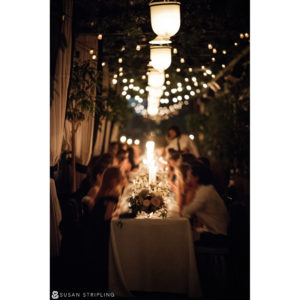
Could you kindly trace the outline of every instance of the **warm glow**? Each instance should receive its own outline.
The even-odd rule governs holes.
[[[122,63],[123,61],[122,57],[121,59],[120,57],[118,60],[119,63]]]
[[[138,139],[137,138],[134,142],[135,145],[139,145],[140,144],[140,140]]]
[[[188,71],[191,72],[192,72],[192,68],[189,68]]]
[[[249,36],[249,34],[247,33],[245,33],[245,38],[248,38]]]
[[[140,51],[141,50],[141,46],[139,45],[137,45],[136,48],[137,51]]]
[[[178,68],[177,67],[176,72],[180,72],[181,70],[182,69]]]
[[[208,69],[207,68],[206,73],[210,75],[211,73],[212,75],[212,71]]]
[[[182,63],[186,62],[185,61],[184,58],[181,58],[180,61]]]
[[[98,36],[98,40],[102,40],[102,34],[99,34]]]
[[[191,140],[194,140],[194,135],[190,134],[189,137]]]
[[[117,84],[117,79],[113,79],[112,82],[114,85]]]
[[[93,55],[92,58],[94,60],[98,57],[95,55]]]
[[[129,145],[132,145],[133,141],[130,137],[127,141],[128,146]]]
[[[150,49],[150,57],[152,64],[152,66],[156,69],[160,71],[164,71],[164,70],[168,69],[171,64],[172,57],[171,56],[171,47],[169,46],[151,46]]]
[[[212,49],[213,47],[213,45],[212,44],[208,44],[208,49]]]
[[[173,50],[173,54],[177,54],[178,52],[177,48],[174,48]]]
[[[214,48],[212,52],[215,54],[217,53],[217,50]]]
[[[156,88],[160,87],[164,84],[165,78],[164,72],[161,72],[157,70],[153,69],[151,69],[148,76],[148,85],[153,87]]]
[[[187,86],[186,87],[187,90],[191,90],[191,86],[189,85]]]
[[[123,83],[127,83],[128,80],[125,78],[122,80]]]
[[[204,83],[203,86],[205,88],[207,88],[207,84]]]
[[[226,67],[225,64],[222,64],[222,68],[225,68]]]
[[[241,40],[242,39],[244,38],[244,34],[242,32],[240,35]]]
[[[91,55],[94,54],[94,50],[92,49],[91,48],[89,52]]]
[[[126,99],[129,100],[130,100],[131,96],[132,95],[127,94],[129,95],[126,95]]]
[[[221,52],[225,55],[227,53],[226,50],[224,50]]]
[[[167,1],[169,2],[158,2],[150,3],[151,26],[154,32],[160,37],[169,38],[177,33],[180,27],[180,2],[173,2]]]
[[[125,143],[127,139],[126,136],[121,136],[120,141],[121,143]]]
[[[215,58],[213,57],[212,56],[212,61],[215,62]]]
[[[150,87],[149,90],[149,94],[151,97],[158,98],[162,96],[163,92],[162,88],[158,88]]]

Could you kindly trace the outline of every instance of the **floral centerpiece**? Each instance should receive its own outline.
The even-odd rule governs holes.
[[[139,193],[130,197],[128,201],[129,201],[129,207],[131,210],[133,214],[137,215],[144,212],[144,213],[149,214],[159,212],[161,217],[166,217],[167,215],[167,211],[165,203],[163,198],[160,194],[153,192],[152,192],[147,189],[142,189]]]

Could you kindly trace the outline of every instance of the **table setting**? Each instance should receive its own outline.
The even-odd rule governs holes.
[[[155,145],[152,140],[146,143],[146,153],[145,158],[137,171],[130,177],[130,182],[124,191],[119,204],[120,216],[112,218],[109,248],[109,289],[118,296],[125,297],[132,297],[135,291],[168,293],[185,295],[195,298],[202,296],[195,256],[191,227],[189,219],[180,216],[174,192],[169,189],[164,160],[155,156]]]

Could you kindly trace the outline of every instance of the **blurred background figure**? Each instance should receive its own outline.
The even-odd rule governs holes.
[[[168,133],[168,138],[170,142],[169,143],[167,147],[167,150],[171,148],[182,153],[190,153],[197,157],[198,158],[199,157],[199,153],[195,144],[194,143],[187,135],[181,134],[179,127],[175,126],[173,126],[169,128]]]

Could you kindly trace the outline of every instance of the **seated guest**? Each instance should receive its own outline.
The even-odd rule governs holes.
[[[212,184],[213,180],[212,174],[209,169],[200,163],[196,163],[191,166],[191,171],[188,172],[189,182],[191,186],[196,186],[195,194],[191,202],[182,207],[181,212],[182,216],[190,218],[194,216],[196,223],[194,227],[195,231],[195,239],[199,239],[201,244],[201,239],[212,243],[218,240],[223,240],[227,234],[227,229],[229,217],[226,207],[223,200],[216,191]],[[204,232],[203,234],[199,235],[200,230]]]
[[[185,153],[183,154],[182,155],[182,162],[187,163],[191,165],[197,161],[196,155],[195,157],[193,154],[189,153]]]
[[[91,174],[91,187],[88,192],[82,199],[83,204],[87,206],[88,212],[89,210],[90,212],[94,205],[96,196],[101,186],[102,180],[102,175],[106,168],[112,166],[113,162],[113,157],[111,154],[107,153],[102,155],[101,155],[94,164]]]
[[[134,149],[131,147],[129,147],[128,150],[128,158],[131,165],[131,170],[129,171],[136,171],[138,168],[138,164],[136,164],[134,152]]]
[[[175,172],[176,168],[180,165],[181,160],[181,156],[180,152],[176,151],[171,151],[169,156],[168,165],[168,177],[170,181],[174,183],[176,180],[176,176]]]
[[[110,231],[110,222],[116,208],[124,183],[123,177],[122,173],[118,167],[110,167],[105,170],[103,175],[102,184],[95,200],[95,205],[90,216],[87,230],[85,246],[85,255],[87,271],[87,279],[86,286],[89,288],[95,288],[102,291],[107,291],[108,265],[108,247]]]
[[[108,152],[114,156],[116,156],[119,150],[119,143],[117,142],[111,142],[109,146],[109,150]]]
[[[129,162],[128,153],[128,152],[122,149],[118,151],[117,157],[118,165],[122,173],[125,178],[125,185],[127,185],[128,181],[128,175],[131,169],[131,163]]]

